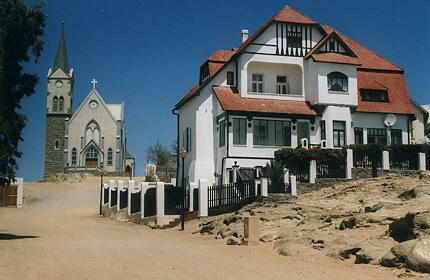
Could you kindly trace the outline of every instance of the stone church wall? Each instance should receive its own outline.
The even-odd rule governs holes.
[[[46,128],[45,151],[45,171],[44,176],[45,178],[53,174],[63,171],[63,163],[62,163],[64,148],[65,122],[65,115],[47,115]],[[57,139],[59,142],[59,147],[57,151],[55,148],[55,142]]]

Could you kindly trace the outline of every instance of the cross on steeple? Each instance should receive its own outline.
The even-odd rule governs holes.
[[[94,79],[90,82],[93,84],[93,90],[97,89],[96,88],[96,84],[99,83],[93,78]]]

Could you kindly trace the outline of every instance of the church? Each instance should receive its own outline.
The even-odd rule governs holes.
[[[45,154],[45,164],[44,177],[46,178],[56,173],[73,172],[104,173],[110,175],[125,176],[135,176],[135,159],[127,151],[126,143],[125,104],[107,104],[96,89],[96,79],[92,80],[92,89],[77,110],[73,113],[74,83],[74,70],[69,67],[68,58],[64,34],[64,28],[62,28],[54,66],[48,70],[46,125]]]

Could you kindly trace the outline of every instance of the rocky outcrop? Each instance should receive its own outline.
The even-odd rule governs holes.
[[[430,239],[416,239],[412,240],[409,240],[398,244],[391,248],[391,249],[385,256],[380,259],[380,264],[387,267],[405,267],[413,270],[419,272],[430,273]]]

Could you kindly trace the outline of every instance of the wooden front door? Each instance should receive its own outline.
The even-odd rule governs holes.
[[[89,147],[85,155],[85,166],[88,168],[94,168],[98,166],[98,151],[94,148],[96,147]]]
[[[93,168],[97,167],[98,163],[98,159],[96,158],[86,158],[85,165],[88,168]]]

